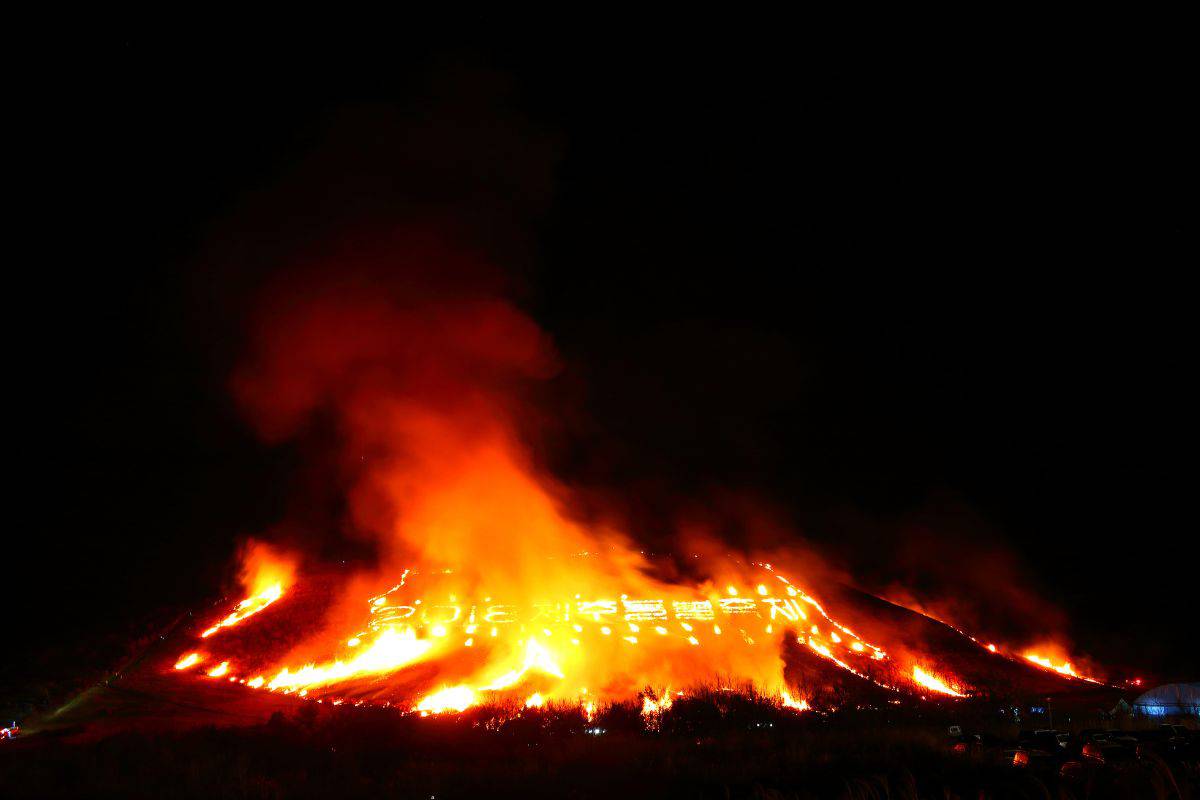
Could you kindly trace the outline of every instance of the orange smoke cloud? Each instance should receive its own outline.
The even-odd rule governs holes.
[[[460,700],[470,692],[522,691],[525,698],[602,697],[733,675],[778,693],[783,690],[783,641],[803,646],[817,656],[863,677],[885,653],[830,619],[817,602],[768,568],[732,562],[714,545],[690,544],[687,577],[666,577],[621,530],[573,517],[571,492],[537,464],[530,446],[547,417],[533,399],[538,386],[556,372],[557,357],[548,339],[530,318],[471,279],[488,271],[460,255],[428,250],[427,244],[399,252],[403,262],[394,270],[350,263],[310,272],[269,289],[251,336],[250,355],[232,379],[236,397],[264,440],[301,439],[320,426],[332,427],[349,528],[376,545],[376,570],[350,574],[323,631],[316,630],[257,686],[305,691],[423,664],[435,664],[443,688]],[[246,574],[280,567],[280,555],[252,549]],[[520,636],[499,636],[500,621],[519,613],[545,622],[518,625]],[[405,267],[419,253],[465,277],[458,283],[444,271]],[[262,603],[252,597],[228,618],[237,625],[242,610]]]
[[[971,688],[935,663],[901,647],[903,666],[869,635],[860,635],[792,578],[801,559],[807,572],[828,570],[790,544],[773,562],[729,559],[718,531],[695,521],[686,527],[675,563],[652,561],[617,527],[580,520],[571,490],[541,468],[532,445],[549,417],[536,402],[538,387],[555,374],[558,356],[536,323],[475,278],[490,272],[469,257],[414,240],[390,261],[368,264],[350,257],[269,287],[251,335],[249,355],[232,380],[237,399],[264,440],[308,439],[321,432],[334,441],[335,480],[343,490],[345,530],[373,544],[376,568],[343,572],[323,627],[313,628],[280,662],[264,665],[220,660],[218,676],[277,691],[338,692],[368,675],[361,692],[378,692],[377,677],[405,671],[426,696],[412,707],[427,714],[457,708],[498,692],[516,692],[528,703],[569,699],[584,702],[653,689],[657,693],[724,675],[754,683],[801,708],[807,698],[791,698],[784,677],[784,651],[802,654],[816,665],[893,691],[903,685],[961,697]],[[249,596],[201,636],[215,635],[276,603],[292,583],[295,560],[257,544],[247,549],[243,579]],[[751,530],[759,552],[787,541],[769,513],[754,503],[737,518]],[[210,664],[219,661],[216,648],[200,652]]]
[[[360,275],[271,297],[254,339],[253,356],[234,377],[235,393],[261,433],[270,440],[294,435],[319,415],[332,413],[341,443],[341,469],[349,484],[349,511],[355,530],[369,534],[378,544],[382,564],[394,568],[415,563],[463,568],[486,563],[493,592],[506,582],[510,591],[555,580],[551,558],[582,552],[621,553],[601,558],[606,576],[628,583],[638,572],[621,537],[613,532],[586,531],[563,513],[563,490],[533,464],[518,421],[538,416],[528,399],[530,385],[554,374],[555,351],[534,322],[504,301],[488,296],[449,296],[400,281],[388,282]]]

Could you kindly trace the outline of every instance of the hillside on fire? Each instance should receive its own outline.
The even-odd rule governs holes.
[[[1189,299],[1168,274],[1194,247],[1194,221],[1182,209],[1184,140],[1173,47],[1159,47],[1149,81],[1109,57],[964,46],[942,57],[818,55],[770,26],[706,37],[578,31],[504,38],[488,17],[478,32],[438,34],[415,23],[383,41],[145,35],[134,31],[47,51],[79,68],[43,92],[30,225],[46,262],[21,270],[18,377],[21,481],[5,553],[0,683],[0,797],[211,797],[1190,798],[1200,796],[1197,638],[1191,474],[1178,465],[1193,443]]]

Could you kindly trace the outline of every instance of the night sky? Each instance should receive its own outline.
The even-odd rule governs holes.
[[[338,235],[369,239],[381,225],[451,219],[459,235],[503,271],[507,294],[555,339],[563,368],[546,388],[546,404],[563,409],[538,456],[584,496],[608,498],[651,545],[680,518],[752,502],[774,513],[865,586],[964,596],[980,615],[999,605],[993,581],[1009,578],[1063,612],[1077,649],[1101,661],[1196,679],[1194,296],[1188,281],[1195,234],[1179,70],[1169,47],[1136,67],[1054,47],[997,47],[818,56],[799,41],[679,37],[490,44],[484,37],[444,47],[407,32],[394,41],[334,44],[144,40],[136,36],[71,48],[69,74],[51,77],[24,119],[33,134],[22,169],[31,175],[23,234],[33,241],[10,291],[14,376],[17,484],[4,567],[13,630],[29,648],[53,648],[55,625],[86,631],[119,625],[149,605],[209,602],[228,577],[237,540],[278,523],[313,470],[304,445],[262,446],[240,418],[225,387],[242,350],[246,310],[260,285]]]

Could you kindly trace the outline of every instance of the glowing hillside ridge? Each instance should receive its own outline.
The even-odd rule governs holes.
[[[284,665],[254,676],[236,675],[236,664],[226,663],[229,680],[251,687],[317,697],[338,693],[358,680],[376,680],[423,662],[444,667],[465,663],[459,653],[475,653],[467,680],[436,690],[414,707],[433,714],[437,693],[455,689],[446,708],[457,708],[469,694],[474,705],[500,692],[515,691],[536,682],[537,690],[524,696],[539,702],[612,699],[605,694],[622,683],[631,694],[641,685],[683,685],[704,680],[718,670],[745,679],[784,699],[784,706],[804,710],[809,698],[795,696],[783,680],[779,646],[788,636],[834,666],[892,691],[898,688],[877,677],[872,665],[889,663],[889,654],[831,617],[817,600],[766,564],[752,565],[760,580],[747,586],[744,575],[718,589],[710,583],[687,590],[684,586],[668,587],[675,596],[640,598],[626,594],[590,599],[579,592],[570,600],[509,604],[486,595],[478,603],[446,587],[454,585],[453,570],[441,570],[423,598],[414,596],[409,581],[417,574],[409,569],[395,586],[368,599],[364,627],[339,639],[331,659],[295,667]],[[913,687],[951,697],[966,697],[957,680],[934,676],[922,667],[911,671]],[[181,657],[174,667],[182,671],[218,657],[197,649]]]

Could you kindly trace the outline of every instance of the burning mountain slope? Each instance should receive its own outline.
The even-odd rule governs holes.
[[[864,676],[860,662],[884,659],[883,651],[830,620],[816,600],[767,567],[708,558],[688,564],[689,578],[673,577],[650,563],[626,533],[602,522],[584,522],[572,510],[571,492],[538,466],[529,444],[547,414],[529,400],[529,388],[553,373],[557,359],[541,330],[507,303],[425,276],[399,285],[378,272],[349,270],[331,282],[327,274],[270,291],[246,364],[234,378],[235,393],[262,435],[271,440],[299,437],[319,421],[332,421],[339,449],[337,482],[345,486],[352,535],[369,539],[377,553],[377,568],[346,576],[332,592],[326,617],[314,623],[292,651],[253,668],[218,655],[229,630],[277,612],[282,601],[259,587],[208,629],[203,645],[179,658],[179,668],[282,691],[363,694],[386,695],[378,681],[406,683],[412,671],[433,670],[451,706],[486,692],[523,691],[547,699],[626,696],[649,684],[665,689],[720,671],[754,681],[776,695],[784,690],[778,640],[790,631],[824,659]],[[429,261],[463,272],[456,255],[438,251]]]
[[[306,701],[387,707],[403,712],[452,712],[484,701],[535,705],[559,699],[578,704],[586,716],[599,711],[606,700],[638,697],[649,725],[660,710],[693,693],[692,683],[701,684],[696,698],[711,696],[714,686],[741,690],[746,673],[729,674],[723,654],[741,649],[778,661],[782,683],[775,700],[784,708],[828,710],[938,701],[983,703],[989,708],[1049,695],[1085,708],[1111,707],[1121,692],[1042,669],[1021,658],[993,653],[948,625],[845,586],[820,586],[838,617],[853,621],[852,630],[886,630],[898,654],[907,646],[910,653],[895,659],[889,654],[846,663],[865,668],[853,673],[819,651],[822,640],[789,621],[750,645],[725,624],[720,635],[689,622],[702,645],[681,644],[685,630],[641,637],[637,646],[614,634],[601,634],[594,620],[586,622],[584,653],[619,659],[619,672],[640,647],[663,661],[663,670],[690,678],[668,686],[639,686],[607,695],[600,690],[568,697],[571,662],[524,660],[527,651],[515,650],[518,675],[505,673],[514,683],[492,690],[447,683],[450,674],[465,680],[503,650],[464,646],[465,620],[440,639],[441,659],[422,660],[308,688],[268,687],[292,654],[298,652],[327,619],[346,576],[334,570],[300,575],[270,607],[205,637],[204,633],[240,601],[221,603],[159,642],[132,666],[46,717],[29,721],[26,732],[50,731],[90,738],[125,730],[169,730],[208,725],[240,725],[264,722],[275,710],[290,714]],[[907,658],[970,695],[963,701],[908,680],[898,658]],[[369,642],[371,621],[394,612],[395,606],[364,604],[362,617]],[[577,634],[571,624],[551,625],[552,636],[533,653],[556,654],[556,635]],[[704,656],[693,662],[673,661],[665,657],[679,650]],[[508,621],[496,638],[508,641],[520,624]],[[824,619],[810,602],[802,601],[809,619]],[[764,597],[755,590],[749,598],[761,609]],[[303,668],[288,671],[294,680],[303,679]],[[403,588],[416,587],[421,578],[413,575]],[[347,653],[368,645],[347,646],[334,648]],[[453,634],[459,636],[457,647],[446,647]],[[433,613],[445,617],[449,602]],[[830,626],[825,642],[841,629]],[[639,625],[641,635],[657,626]],[[258,691],[248,690],[263,675]],[[851,637],[847,655],[856,653]]]
[[[1078,690],[1082,682],[990,650],[955,628],[846,587],[834,592],[842,616],[855,620],[853,628],[834,618],[818,600],[767,564],[738,565],[731,561],[729,581],[720,591],[711,583],[697,587],[687,600],[682,586],[661,585],[669,597],[645,599],[624,594],[611,599],[575,598],[523,606],[487,596],[474,600],[456,593],[456,572],[447,569],[428,575],[407,571],[398,583],[366,599],[360,625],[333,646],[325,660],[295,664],[297,631],[318,623],[330,608],[330,594],[318,578],[258,617],[220,631],[221,642],[202,634],[174,664],[175,671],[263,690],[332,702],[369,703],[428,713],[462,710],[480,702],[517,700],[536,705],[551,701],[577,703],[591,714],[597,704],[643,694],[651,708],[721,674],[733,682],[748,681],[784,702],[828,707],[841,702],[878,704],[898,696],[996,699]],[[871,630],[873,639],[863,638],[855,630]]]
[[[974,689],[973,693],[982,697],[1037,696],[1062,692],[1077,692],[1105,686],[1102,682],[1089,678],[1075,677],[1034,662],[1021,651],[1013,652],[991,643],[987,643],[950,624],[861,591],[843,585],[821,587],[866,636],[880,635],[887,630],[899,635],[912,658],[936,663]]]
[[[314,558],[291,586],[291,567],[270,568],[270,557],[248,572],[281,574],[285,578],[246,580],[246,598],[205,624],[196,642],[177,656],[174,670],[258,689],[324,700],[391,704],[425,713],[461,709],[493,698],[580,703],[584,708],[646,692],[659,704],[687,686],[720,674],[792,703],[805,699],[787,673],[806,675],[823,687],[838,680],[888,693],[960,698],[986,691],[972,672],[956,673],[936,649],[924,648],[900,626],[872,624],[869,632],[826,607],[806,584],[803,564],[770,564],[748,557],[727,557],[720,542],[652,559],[620,527],[582,512],[571,490],[543,468],[533,446],[552,413],[532,400],[532,390],[555,372],[558,356],[534,322],[502,299],[445,276],[472,272],[459,252],[408,249],[398,269],[364,269],[353,261],[268,288],[246,359],[232,381],[238,401],[265,441],[302,440],[322,428],[336,444],[329,481],[345,499],[343,534],[368,541],[375,553],[375,565],[345,573],[325,571],[317,593],[306,583],[321,572]]]
[[[325,660],[280,667],[278,652],[269,654],[252,632],[274,613],[297,615],[300,609],[286,602],[241,627],[221,632],[225,642],[203,637],[174,664],[178,672],[194,671],[257,688],[375,702],[403,702],[433,675],[442,686],[416,705],[419,710],[440,710],[442,700],[454,707],[515,692],[548,700],[601,701],[633,696],[643,687],[676,688],[721,674],[754,682],[767,692],[785,695],[781,642],[788,641],[830,665],[866,681],[880,683],[887,654],[829,616],[818,601],[767,565],[738,565],[730,561],[722,588],[711,581],[692,587],[656,581],[660,596],[640,597],[614,591],[599,597],[576,593],[564,599],[548,595],[533,604],[512,604],[486,594],[476,599],[460,591],[456,572],[445,568],[430,575],[407,571],[398,583],[367,599],[359,626],[340,637]],[[593,556],[583,554],[567,561],[563,571],[576,571]]]

